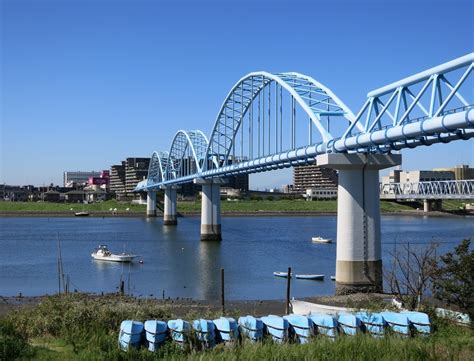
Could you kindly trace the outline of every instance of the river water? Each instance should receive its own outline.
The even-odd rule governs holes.
[[[178,227],[163,227],[161,219],[133,218],[0,218],[0,295],[13,296],[21,293],[28,296],[56,293],[58,289],[57,262],[57,234],[61,242],[64,271],[69,277],[71,290],[100,293],[116,291],[121,278],[125,281],[125,291],[140,297],[162,297],[164,291],[166,298],[218,299],[220,292],[220,269],[225,268],[226,299],[281,299],[285,297],[286,280],[272,276],[274,271],[286,271],[290,265],[295,273],[325,274],[325,281],[292,280],[292,295],[297,297],[333,294],[335,286],[329,277],[335,274],[336,244],[313,244],[310,237],[320,235],[336,239],[336,216],[314,216],[310,217],[226,217],[222,218],[223,242],[199,242],[200,221],[198,217],[180,218]],[[384,263],[388,264],[389,253],[398,245],[408,242],[412,245],[424,245],[434,240],[440,243],[439,253],[449,251],[464,238],[474,238],[474,218],[454,218],[394,216],[382,216],[382,228]],[[140,255],[144,264],[134,261],[131,265],[96,261],[89,255],[98,244],[107,244],[114,253],[126,251]]]

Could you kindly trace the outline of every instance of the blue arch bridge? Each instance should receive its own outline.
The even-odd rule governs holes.
[[[173,139],[169,151],[153,152],[147,178],[138,184],[135,191],[147,191],[147,215],[156,215],[156,190],[164,190],[164,225],[177,225],[176,190],[178,185],[189,182],[202,185],[201,240],[221,240],[220,187],[228,176],[243,173],[247,174],[312,163],[339,170],[337,230],[336,293],[382,289],[382,273],[379,194],[379,170],[401,164],[399,150],[474,138],[473,75],[474,52],[370,92],[360,110],[355,114],[327,87],[309,76],[294,72],[272,74],[264,71],[250,73],[239,80],[230,90],[217,114],[213,129],[209,137],[199,130],[179,130]]]

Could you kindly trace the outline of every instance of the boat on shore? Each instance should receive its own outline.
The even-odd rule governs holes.
[[[322,274],[297,274],[294,276],[298,279],[319,280],[324,280],[324,275]]]
[[[332,243],[332,239],[328,238],[324,238],[320,236],[315,236],[317,237],[312,237],[312,242],[315,243]]]
[[[114,254],[108,250],[107,246],[105,245],[99,245],[99,247],[91,254],[92,258],[96,259],[97,260],[107,261],[120,262],[131,262],[135,257],[136,259],[137,255],[128,254],[124,253],[120,254]]]
[[[83,211],[79,212],[75,212],[75,214],[73,215],[80,217],[89,216],[89,212]]]

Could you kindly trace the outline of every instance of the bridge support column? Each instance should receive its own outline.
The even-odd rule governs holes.
[[[149,190],[148,192],[147,190],[147,217],[155,217],[156,215],[156,191]]]
[[[379,187],[379,170],[401,164],[401,155],[349,154],[325,154],[317,157],[317,166],[339,169],[337,232],[336,288],[336,294],[345,294],[359,292],[382,292],[382,272]]]
[[[207,180],[199,179],[194,182],[202,185],[202,195],[201,218],[201,241],[222,241],[221,230],[221,217],[220,186],[224,182],[220,179],[213,179]]]
[[[424,212],[430,212],[432,209],[432,201],[429,199],[424,199],[423,202],[423,208]]]
[[[169,186],[164,189],[164,212],[163,225],[177,225],[177,187]]]

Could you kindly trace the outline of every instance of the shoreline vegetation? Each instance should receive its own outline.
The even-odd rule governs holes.
[[[22,202],[0,202],[0,217],[16,216],[28,216],[63,217],[74,216],[74,212],[87,211],[90,216],[99,217],[117,216],[122,217],[130,216],[137,217],[145,217],[146,205],[138,205],[127,202],[119,202],[112,200],[103,202],[86,204],[74,203]],[[280,199],[282,200],[221,200],[221,206],[222,216],[298,216],[333,215],[337,213],[337,200],[324,200],[312,201]],[[443,201],[442,211],[425,213],[421,202],[400,203],[388,201],[380,201],[381,214],[406,215],[415,216],[420,215],[441,216],[468,215],[470,214],[461,210],[463,204],[462,200]],[[179,216],[193,216],[200,215],[201,205],[200,200],[194,201],[178,201],[177,208]],[[158,204],[157,215],[161,215],[162,204]]]
[[[63,360],[67,359],[88,360],[154,360],[158,359],[177,360],[312,360],[316,359],[331,360],[466,360],[474,358],[474,329],[452,324],[435,316],[429,307],[423,310],[430,314],[433,330],[430,336],[404,339],[390,332],[383,338],[379,339],[363,334],[353,337],[338,337],[335,342],[317,337],[305,345],[291,343],[275,344],[268,340],[254,344],[247,342],[230,347],[217,347],[211,350],[181,349],[170,343],[152,354],[145,348],[123,352],[118,349],[117,338],[121,321],[127,319],[141,320],[156,319],[166,320],[180,317],[189,320],[200,318],[214,319],[222,315],[218,304],[207,301],[141,299],[113,294],[99,296],[78,293],[48,296],[34,298],[24,297],[23,301],[13,298],[0,298],[0,305],[17,302],[14,307],[0,315],[0,359],[12,359]],[[260,316],[272,313],[280,315],[284,314],[284,300],[269,301],[237,301],[226,303],[227,316],[236,317],[246,314]],[[349,296],[325,296],[309,299],[315,302],[337,304],[348,307],[361,308],[377,311],[390,307],[382,300],[389,295],[375,295],[358,294]]]

